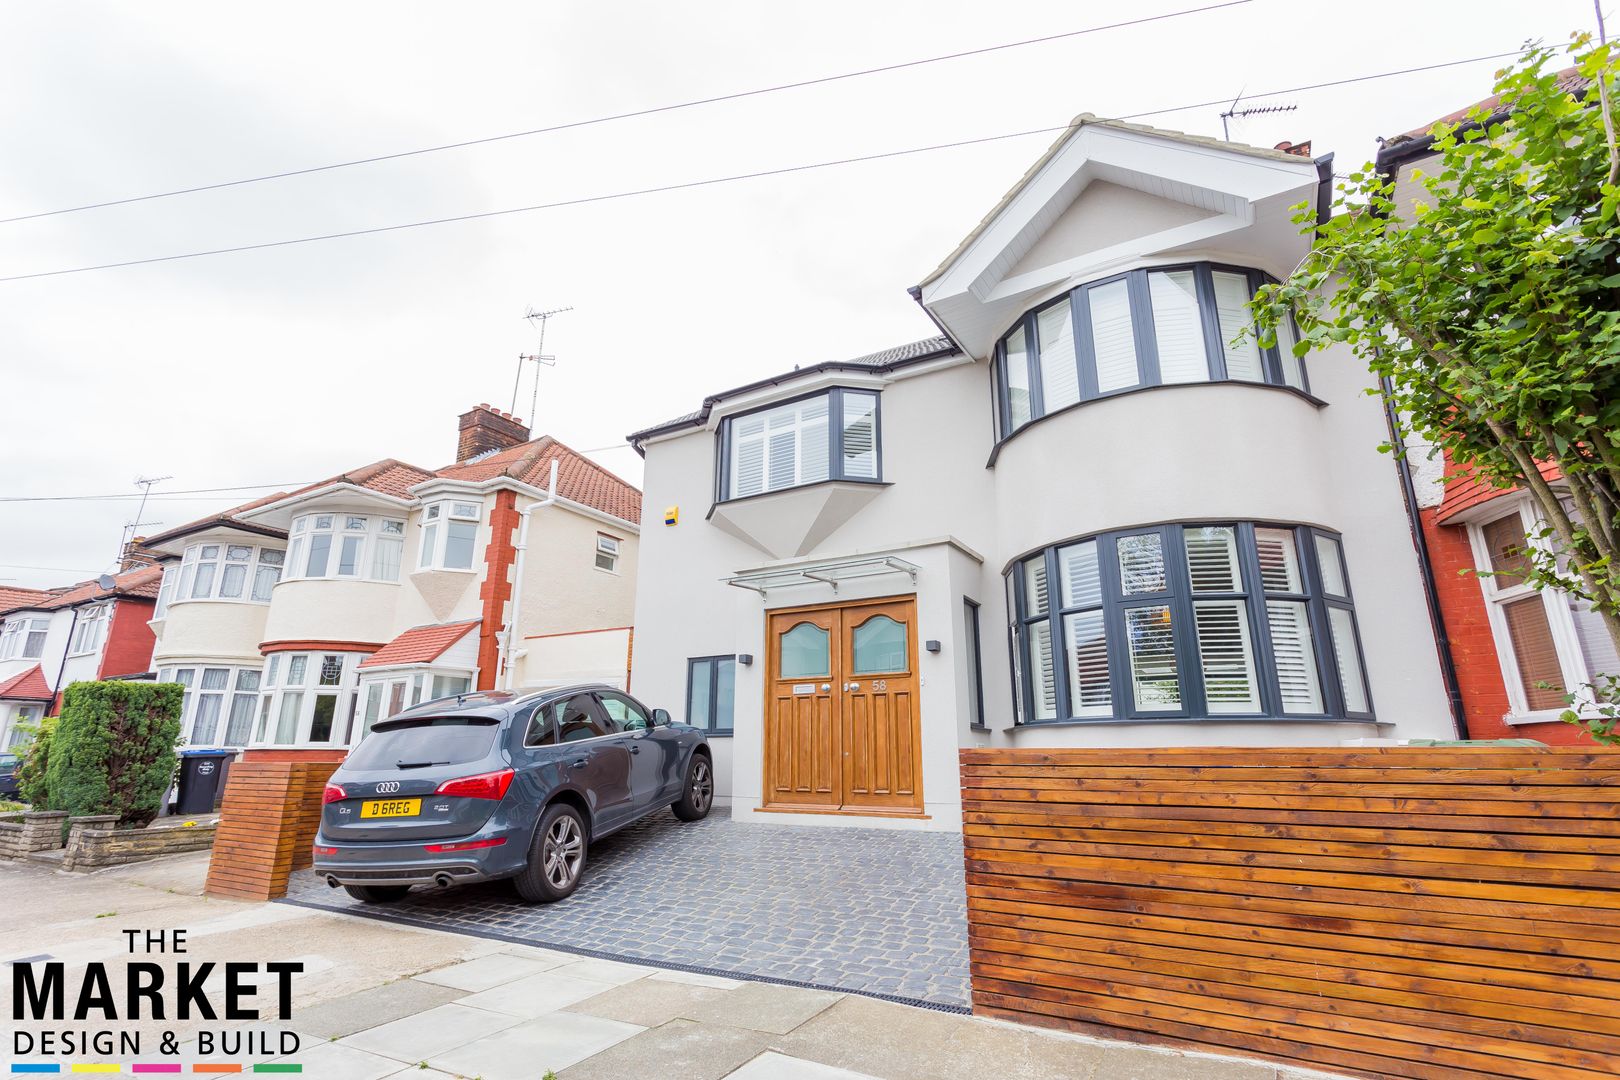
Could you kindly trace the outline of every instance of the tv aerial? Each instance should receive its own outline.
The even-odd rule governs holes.
[[[556,356],[544,353],[544,341],[548,320],[554,316],[573,310],[571,305],[538,312],[531,306],[523,317],[533,325],[538,324],[538,341],[534,354],[519,354],[514,384],[511,412],[515,414],[521,377],[525,363],[534,363],[535,371],[530,411],[528,415],[531,431],[537,426],[537,408],[540,367],[556,367]]]

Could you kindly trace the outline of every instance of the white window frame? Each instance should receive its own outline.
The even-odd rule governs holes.
[[[468,573],[477,573],[479,557],[478,541],[481,530],[484,508],[481,498],[456,499],[452,498],[433,501],[425,505],[422,512],[416,569]],[[451,524],[473,523],[473,544],[469,567],[449,566],[445,563]]]
[[[4,745],[0,745],[0,752],[13,752],[27,745],[27,740],[19,725],[28,724],[37,724],[44,715],[45,704],[18,704],[12,717]]]
[[[1489,504],[1490,512],[1468,522],[1467,529],[1486,612],[1510,707],[1503,721],[1514,725],[1558,720],[1566,708],[1532,710],[1528,705],[1504,608],[1509,604],[1537,594],[1537,590],[1527,583],[1491,573],[1492,563],[1483,529],[1509,516],[1518,515],[1529,546],[1539,551],[1548,551],[1546,542],[1535,535],[1544,527],[1529,497],[1503,499]],[[1574,622],[1570,596],[1562,590],[1547,588],[1538,591],[1543,603],[1566,691],[1577,696],[1576,707],[1580,708],[1588,696],[1583,690],[1591,681]]]
[[[78,617],[74,625],[67,653],[71,657],[95,654],[105,642],[112,609],[110,601],[79,608]]]
[[[440,679],[465,680],[467,685],[461,693],[471,693],[477,689],[476,669],[439,666],[428,666],[404,669],[383,669],[363,672],[357,691],[355,732],[356,738],[363,738],[375,723],[416,705],[448,695],[435,695],[435,682]]]
[[[248,742],[249,747],[304,748],[344,748],[353,745],[360,735],[360,716],[357,709],[358,665],[370,654],[329,650],[304,653],[271,653],[260,680],[260,696]],[[329,740],[314,742],[310,739],[317,697],[335,696],[332,733]],[[277,736],[284,700],[289,693],[299,695],[294,718],[293,741],[277,741]],[[339,657],[341,665],[338,682],[328,685],[320,685],[320,671],[327,657]],[[295,681],[293,668],[300,665],[303,673]]]
[[[0,633],[0,660],[21,659],[39,659],[43,657],[50,620],[49,616],[21,615],[7,619]],[[30,653],[28,647],[29,641],[35,634],[39,635],[39,651]]]
[[[598,571],[618,575],[617,565],[620,557],[622,540],[609,534],[599,532],[596,536],[596,547],[594,555],[594,565]],[[607,565],[602,565],[605,558]]]
[[[403,519],[377,515],[371,512],[317,511],[295,517],[289,533],[289,541],[280,581],[303,580],[369,581],[397,584],[403,571],[403,544],[406,523]],[[400,555],[393,578],[379,576],[377,559],[383,542],[399,543]],[[307,574],[309,553],[316,536],[328,538],[327,558],[321,573]],[[355,546],[354,574],[340,574],[345,549],[351,541]]]
[[[178,564],[171,563],[166,567],[153,618],[165,618],[169,608],[177,604],[196,602],[269,604],[270,596],[260,599],[255,596],[261,574],[274,570],[277,578],[270,589],[284,577],[286,551],[280,548],[226,541],[204,541],[187,546]],[[244,566],[244,576],[239,596],[222,595],[227,565]],[[189,595],[195,592],[200,567],[206,564],[214,567],[210,586],[205,595]],[[246,558],[231,558],[231,551],[247,550]],[[203,558],[208,549],[215,551],[211,558]],[[277,566],[274,562],[279,557],[284,565]]]

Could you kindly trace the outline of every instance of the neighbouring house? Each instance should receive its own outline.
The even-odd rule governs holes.
[[[1331,162],[1081,115],[913,294],[942,335],[858,358],[809,364],[706,397],[696,411],[629,436],[645,458],[645,507],[632,686],[651,702],[685,701],[680,715],[713,735],[721,794],[742,819],[959,828],[958,749],[965,746],[1333,745],[1368,739],[1455,737],[1397,469],[1378,449],[1389,433],[1369,372],[1346,350],[1295,356],[1241,337],[1255,288],[1292,271],[1310,243],[1290,218],[1299,203],[1326,209]]]
[[[1474,738],[1530,738],[1553,744],[1590,743],[1586,732],[1559,720],[1569,694],[1578,694],[1601,673],[1620,674],[1620,660],[1600,618],[1585,601],[1554,589],[1539,591],[1512,577],[1492,576],[1520,568],[1542,525],[1526,492],[1491,486],[1429,446],[1412,445],[1402,467],[1409,477],[1432,572],[1432,590],[1454,669],[1453,695],[1466,731]],[[1413,174],[1429,168],[1436,153],[1431,132],[1437,123],[1459,124],[1478,109],[1491,110],[1493,123],[1507,116],[1493,96],[1415,130],[1384,140],[1376,160],[1378,170],[1394,182],[1397,207],[1410,207],[1424,195]],[[1557,73],[1562,87],[1577,92],[1585,86],[1576,68]],[[1544,473],[1556,488],[1560,478],[1550,468]]]
[[[131,551],[119,572],[56,590],[0,589],[0,750],[16,746],[26,738],[20,724],[31,724],[54,712],[58,693],[72,681],[149,676],[154,640],[150,623],[162,572]]]
[[[387,458],[292,492],[269,496],[148,538],[143,543],[163,561],[162,586],[152,624],[158,640],[153,660],[160,678],[186,685],[182,733],[191,746],[248,747],[250,755],[339,758],[376,722],[416,703],[469,691],[591,680],[623,686],[628,676],[640,499],[639,490],[549,436],[533,439],[519,419],[485,404],[460,416],[456,462],[434,471]]]

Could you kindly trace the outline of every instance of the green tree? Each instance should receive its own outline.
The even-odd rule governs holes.
[[[33,737],[18,750],[20,760],[15,774],[19,789],[19,799],[38,809],[46,809],[48,800],[46,777],[51,743],[57,721],[57,717],[42,717],[37,724],[18,726]]]
[[[1254,305],[1262,335],[1273,340],[1276,323],[1293,310],[1302,335],[1298,351],[1345,343],[1378,375],[1405,429],[1496,486],[1526,490],[1545,526],[1530,546],[1522,577],[1536,587],[1563,589],[1591,603],[1620,651],[1620,221],[1620,161],[1607,99],[1615,65],[1609,46],[1578,36],[1572,49],[1585,86],[1572,92],[1560,85],[1549,49],[1538,47],[1496,78],[1497,108],[1477,110],[1462,123],[1436,126],[1434,167],[1397,201],[1395,184],[1369,164],[1348,176],[1339,189],[1331,219],[1320,225],[1306,207],[1295,220],[1316,235],[1311,252],[1286,282],[1265,289]],[[1587,689],[1599,715],[1563,714],[1602,741],[1619,742],[1616,673],[1606,673]]]
[[[65,690],[45,772],[48,808],[77,814],[118,814],[121,824],[144,825],[153,819],[174,776],[184,687],[175,683],[108,681],[73,683]]]

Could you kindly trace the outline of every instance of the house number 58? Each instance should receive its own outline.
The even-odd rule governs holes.
[[[871,687],[874,692],[884,692],[887,688],[886,680],[875,680],[871,683]]]

